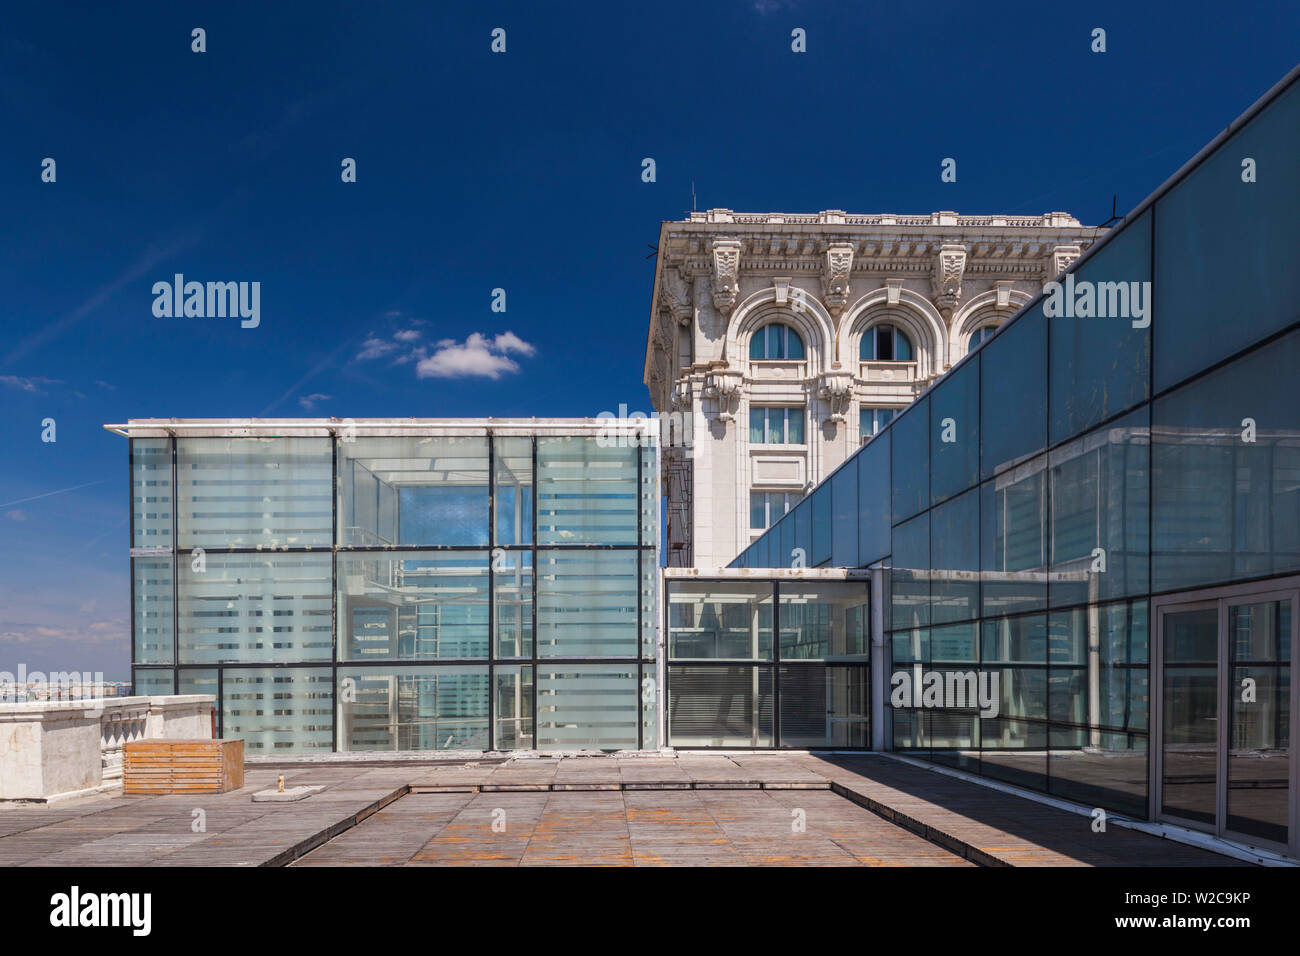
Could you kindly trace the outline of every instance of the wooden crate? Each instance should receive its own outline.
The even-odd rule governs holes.
[[[221,740],[201,739],[149,739],[125,743],[124,747],[123,770],[124,793],[132,794],[222,793],[242,788],[244,780],[244,751],[242,739]]]

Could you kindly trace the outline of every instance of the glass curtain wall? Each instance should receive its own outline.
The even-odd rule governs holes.
[[[131,441],[132,501],[133,667],[136,686],[147,692],[199,692],[217,695],[220,734],[244,738],[249,751],[568,749],[633,749],[658,746],[655,636],[658,564],[657,451],[633,440],[582,435],[478,435],[357,437],[141,438]]]
[[[866,748],[870,744],[869,675],[870,646],[869,587],[867,581],[769,581],[738,579],[668,579],[666,632],[668,647],[668,744],[674,747],[785,748]]]
[[[1164,715],[1151,715],[1152,600],[1245,581],[1258,588],[1300,571],[1300,406],[1289,383],[1300,360],[1299,273],[1290,262],[1300,191],[1292,175],[1244,184],[1240,157],[1290,170],[1300,146],[1300,84],[1293,81],[1176,181],[1127,219],[1063,278],[992,335],[735,560],[735,567],[789,567],[803,553],[811,565],[886,566],[884,628],[892,662],[889,740],[892,748],[1085,803],[1141,816],[1149,814],[1151,736],[1162,730],[1165,750],[1184,762],[1203,749],[1213,770],[1213,721],[1235,719],[1240,724],[1229,744],[1227,828],[1284,842],[1281,805],[1242,797],[1240,780],[1266,756],[1283,767],[1288,751],[1289,646],[1283,640],[1290,623],[1257,626],[1262,638],[1240,638],[1242,613],[1205,612],[1210,636],[1228,628],[1227,665],[1179,637],[1200,611],[1166,616]],[[1193,774],[1210,796],[1165,791],[1184,819],[1214,814],[1214,777]],[[1218,705],[1241,680],[1257,671],[1262,703],[1243,717]],[[816,501],[826,495],[837,523],[855,515],[858,537],[835,527],[828,556],[816,537]],[[948,692],[974,679],[975,701]],[[1179,777],[1168,756],[1165,775]]]

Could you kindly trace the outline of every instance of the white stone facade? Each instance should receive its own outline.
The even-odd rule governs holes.
[[[725,566],[763,530],[751,523],[751,491],[772,492],[769,515],[812,488],[838,466],[864,438],[861,409],[901,410],[976,344],[981,330],[1002,324],[1105,232],[1058,211],[1036,216],[962,216],[946,211],[921,216],[849,215],[836,209],[814,214],[743,214],[717,208],[661,224],[644,373],[656,411],[690,419],[689,447],[663,448],[664,483],[668,499],[668,566],[711,568]],[[751,358],[751,338],[771,323],[787,325],[802,341],[802,357]],[[789,415],[802,415],[803,442],[751,442],[751,415],[778,408],[779,425],[762,430],[767,440],[789,424]],[[890,325],[906,339],[876,329]]]

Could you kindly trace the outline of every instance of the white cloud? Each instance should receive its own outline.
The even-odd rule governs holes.
[[[11,375],[0,375],[0,384],[31,393],[41,393],[41,386],[45,386],[62,384],[61,380],[54,380],[38,376],[28,377],[23,377]]]
[[[496,380],[503,374],[519,372],[519,365],[508,353],[532,355],[536,349],[509,331],[490,339],[480,333],[471,333],[463,344],[451,338],[438,341],[436,351],[419,359],[417,366],[417,377],[422,378],[486,377]]]
[[[355,357],[359,361],[380,358],[391,353],[399,348],[398,343],[384,340],[372,335],[363,342],[363,350]]]
[[[405,329],[394,333],[393,338],[396,342],[408,343],[413,342],[419,339],[421,335],[420,331],[416,329]]]
[[[297,401],[301,407],[306,410],[312,410],[317,402],[329,400],[332,396],[321,393],[313,393],[309,395],[300,396]]]
[[[14,509],[5,513],[5,517],[18,522],[26,521],[27,516],[21,509]]]

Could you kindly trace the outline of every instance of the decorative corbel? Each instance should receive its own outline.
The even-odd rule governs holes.
[[[701,396],[716,403],[715,416],[719,421],[729,422],[733,420],[738,409],[741,391],[742,377],[741,372],[717,371],[706,374]]]
[[[852,375],[843,373],[826,373],[822,375],[818,390],[818,397],[826,403],[830,411],[829,420],[833,422],[842,423],[846,421],[852,398],[854,381]]]
[[[832,317],[837,318],[847,303],[850,290],[850,278],[854,255],[854,245],[850,243],[832,243],[826,248],[822,279],[825,304]]]
[[[713,270],[713,299],[715,308],[725,316],[729,316],[737,301],[739,290],[738,276],[740,263],[741,243],[739,239],[715,239],[712,244]]]
[[[1082,253],[1081,247],[1077,245],[1059,245],[1053,247],[1046,262],[1044,270],[1044,282],[1054,279],[1066,270]]]
[[[942,244],[935,260],[935,271],[932,281],[935,303],[945,320],[950,320],[953,311],[960,300],[962,288],[962,281],[967,258],[966,246],[959,244]]]

